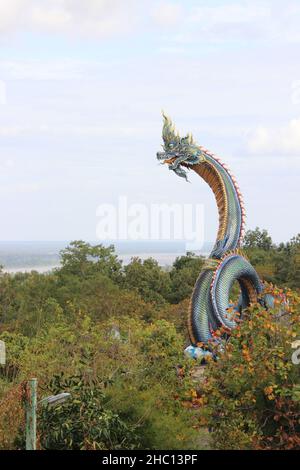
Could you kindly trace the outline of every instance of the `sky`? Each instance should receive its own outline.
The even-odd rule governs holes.
[[[206,241],[214,241],[217,228],[217,209],[211,190],[196,175],[190,174],[190,185],[157,163],[156,153],[161,147],[162,109],[171,117],[182,135],[191,132],[197,142],[217,154],[230,167],[238,182],[245,201],[248,228],[267,228],[275,242],[286,241],[299,232],[300,106],[300,2],[295,0],[222,0],[184,0],[178,1],[140,0],[0,0],[0,180],[1,240],[45,240],[96,239],[97,210],[101,204],[118,204],[119,197],[126,197],[129,204],[201,204],[204,209],[204,236]]]

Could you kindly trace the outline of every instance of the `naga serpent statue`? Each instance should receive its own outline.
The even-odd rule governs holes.
[[[206,181],[214,193],[219,213],[219,227],[216,241],[208,259],[196,282],[190,303],[188,319],[188,327],[190,339],[193,346],[197,346],[199,343],[206,344],[213,340],[213,333],[222,326],[230,330],[236,326],[232,311],[237,310],[241,311],[251,303],[256,302],[263,289],[263,284],[255,270],[250,263],[243,255],[239,248],[243,237],[244,230],[245,214],[242,197],[236,181],[227,167],[212,153],[206,149],[196,144],[190,134],[182,138],[176,132],[171,120],[163,114],[163,152],[157,152],[157,159],[162,163],[168,164],[169,169],[187,180],[187,170],[193,170]],[[232,286],[235,281],[239,283],[241,292],[238,304],[235,309],[229,308],[229,297]],[[272,297],[268,293],[264,299],[265,306],[272,306]]]

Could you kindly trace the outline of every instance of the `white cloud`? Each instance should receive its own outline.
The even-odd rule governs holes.
[[[209,1],[201,2],[201,6],[181,1],[182,10],[177,24],[173,36],[168,38],[170,42],[169,46],[173,43],[187,44],[191,47],[201,46],[205,44],[222,45],[227,43],[232,46],[233,41],[251,42],[258,41],[273,44],[298,44],[300,40],[299,26],[300,18],[300,7],[290,0],[285,3],[284,9],[279,0],[256,0],[245,2],[238,2],[238,0],[232,0],[222,4],[212,5]],[[164,26],[163,19],[160,24]]]
[[[5,126],[0,126],[0,137],[7,137],[9,138],[14,137],[18,137],[26,135],[30,130],[30,128],[29,127],[21,126],[9,126],[3,125]]]
[[[14,168],[15,164],[14,160],[10,158],[5,158],[2,160],[1,158],[0,162],[0,166],[1,170],[8,170]]]
[[[59,31],[65,28],[69,28],[72,21],[72,14],[64,8],[64,5],[54,7],[48,6],[48,7],[41,4],[32,8],[31,19],[32,23],[37,26],[43,28],[47,30],[55,31]]]
[[[36,136],[41,135],[55,137],[64,137],[68,136],[85,137],[113,137],[117,135],[119,138],[124,137],[132,137],[137,135],[146,137],[151,129],[151,125],[134,123],[130,126],[124,126],[123,124],[101,125],[64,125],[42,124],[31,125],[21,126],[23,125],[0,126],[0,137],[5,138],[12,138]]]
[[[154,10],[152,16],[154,20],[158,25],[165,26],[173,26],[177,24],[181,18],[183,10],[182,6],[177,3],[166,2],[164,3],[160,3]]]
[[[0,0],[0,34],[17,31],[43,32],[62,35],[104,38],[152,30],[154,25],[164,31],[173,29],[178,38],[191,35],[191,43],[226,42],[233,38],[239,38],[249,41],[253,39],[262,37],[273,40],[283,40],[289,43],[299,43],[300,39],[299,31],[300,9],[296,2],[290,0],[286,2],[283,9],[281,2],[274,0],[255,0],[243,3],[233,0],[225,4],[211,5],[208,0],[198,7],[196,2],[191,2],[184,0],[173,1],[168,0],[44,0]]]
[[[28,0],[12,0],[8,1],[4,0],[0,0],[0,33],[17,29],[23,25],[26,21],[27,15]]]
[[[250,151],[254,153],[274,153],[289,154],[300,153],[300,119],[292,119],[286,126],[279,128],[258,127],[249,140],[248,145]]]
[[[247,23],[260,20],[264,20],[270,17],[271,13],[270,8],[266,5],[260,6],[255,1],[244,5],[240,5],[236,3],[231,4],[207,7],[197,7],[193,12],[189,19],[192,22],[200,23],[209,29],[211,25],[230,23]]]
[[[92,64],[87,64],[81,61],[77,61],[68,59],[63,60],[3,60],[0,64],[0,76],[4,78],[4,80],[54,80],[83,79],[90,75],[87,71],[91,72]],[[99,69],[99,64],[97,66]]]
[[[183,46],[179,45],[172,46],[172,45],[170,46],[163,46],[158,49],[158,52],[163,54],[172,55],[176,55],[183,54],[187,51],[186,50]]]
[[[39,191],[43,188],[40,184],[34,183],[28,183],[24,184],[9,184],[0,186],[0,194],[3,195],[8,195],[13,194],[13,195],[21,193],[21,194],[28,193],[34,193]]]
[[[37,0],[0,0],[0,33],[21,30],[40,31],[44,31],[52,33],[57,33],[104,37],[130,32],[137,23],[137,17],[136,13],[139,9],[137,0],[89,0],[43,0],[42,2]]]

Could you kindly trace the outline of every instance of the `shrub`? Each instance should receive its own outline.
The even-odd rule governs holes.
[[[284,292],[270,287],[269,291],[277,298],[274,310],[266,310],[258,304],[253,305],[246,313],[245,317],[232,332],[230,339],[225,345],[223,352],[218,352],[218,360],[209,364],[206,373],[206,380],[202,388],[198,392],[202,405],[201,422],[207,424],[212,430],[213,446],[218,449],[300,449],[299,365],[293,364],[291,358],[293,351],[291,346],[293,341],[300,338],[300,310],[299,297],[291,291]]]
[[[51,407],[47,406],[41,409],[39,420],[39,426],[40,446],[44,449],[70,450],[123,449],[130,449],[138,446],[138,444],[134,426],[129,425],[122,420],[119,415],[106,407],[106,396],[103,389],[99,388],[99,384],[91,383],[86,383],[83,377],[77,376],[66,378],[61,375],[53,378],[50,385],[50,389],[54,395],[66,391],[71,393],[71,397],[65,402],[59,405]]]

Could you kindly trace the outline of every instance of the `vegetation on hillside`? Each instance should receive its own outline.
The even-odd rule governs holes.
[[[69,401],[53,408],[39,407],[38,425],[39,445],[40,449],[105,449],[120,448],[173,449],[217,447],[222,448],[299,448],[299,367],[291,363],[291,342],[299,338],[300,234],[284,245],[275,246],[266,231],[256,230],[247,232],[243,249],[264,280],[285,290],[289,303],[289,311],[279,319],[280,304],[276,304],[274,310],[265,311],[258,303],[245,312],[246,319],[235,329],[218,358],[207,367],[202,385],[196,383],[191,372],[196,363],[182,355],[188,341],[185,323],[189,297],[205,259],[190,253],[177,259],[169,270],[162,269],[152,258],[143,261],[136,257],[124,267],[112,247],[93,246],[82,241],[73,241],[61,254],[62,267],[47,274],[34,273],[0,274],[0,338],[6,341],[8,363],[0,368],[0,448],[22,448],[24,444],[24,415],[22,405],[23,383],[31,377],[38,377],[39,398],[63,391],[72,393]]]

